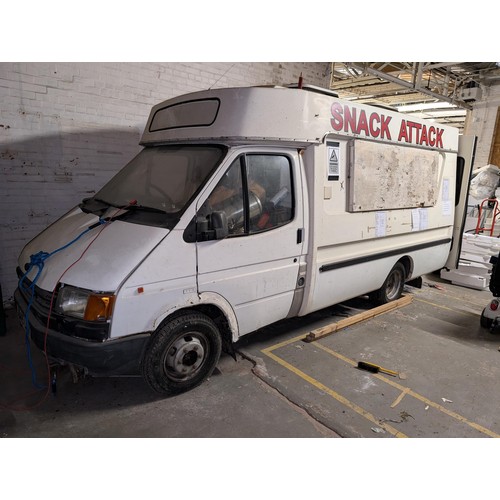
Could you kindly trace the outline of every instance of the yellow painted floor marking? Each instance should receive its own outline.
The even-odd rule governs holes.
[[[430,400],[407,387],[403,386],[387,377],[379,374],[372,374],[373,376],[386,383],[396,388],[417,399],[451,417],[473,428],[478,431],[491,437],[500,438],[500,435],[478,424],[473,422],[441,405]],[[335,351],[332,350],[316,341],[314,345],[337,358],[342,360],[353,366],[357,366],[356,362]]]
[[[321,390],[352,410],[378,426],[382,428],[394,436],[400,438],[409,437],[386,423],[381,423],[370,413],[326,386],[276,355],[272,351],[277,347],[271,346],[273,347],[262,350],[262,352],[281,365],[294,373],[312,385]]]
[[[479,316],[479,313],[474,313],[457,309],[447,307],[433,302],[418,298],[415,298],[416,301],[422,302],[433,306],[439,308],[461,314],[473,316]]]
[[[401,392],[401,393],[391,405],[391,408],[395,408],[401,401],[406,394],[408,394],[409,390],[407,387],[406,389]]]
[[[333,390],[324,385],[273,353],[274,350],[281,348],[305,338],[303,334],[264,349],[261,352],[305,380],[312,385],[326,393],[338,401],[370,421],[378,425],[396,437],[409,437],[386,423],[381,424],[373,415]],[[415,398],[445,414],[471,427],[478,431],[491,437],[500,438],[500,435],[450,410],[439,404],[434,402],[386,377],[379,374],[371,374],[376,378],[402,391],[400,395],[393,403],[391,407],[397,406],[405,395],[409,395]],[[311,344],[317,347],[353,366],[357,366],[356,362],[345,356],[324,346],[317,341],[315,341]],[[457,310],[415,297],[415,300],[443,309],[467,315],[476,315],[470,312]]]
[[[282,342],[274,345],[263,350],[264,351],[268,351],[270,352],[274,350],[288,345],[292,343],[296,342],[305,338],[304,334],[295,337]]]
[[[437,296],[442,295],[440,296],[444,295],[449,298],[466,303],[470,305],[481,307],[484,307],[484,304],[482,304],[478,303],[473,300],[470,300],[462,298],[462,297],[452,293],[449,293],[448,290],[442,291],[440,291],[432,289],[425,290],[428,291],[432,294]],[[415,298],[416,295],[424,294],[426,292],[420,291],[416,292],[414,291],[413,293]]]

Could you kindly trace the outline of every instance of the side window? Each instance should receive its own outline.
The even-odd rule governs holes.
[[[250,215],[250,232],[256,232],[281,226],[290,221],[293,217],[291,166],[289,159],[285,156],[277,155],[250,155],[246,156],[247,164],[247,173],[249,193]]]
[[[205,203],[200,211],[201,214],[208,214],[217,211],[225,212],[227,218],[228,224],[229,235],[245,234],[245,216],[242,175],[243,164],[242,157],[238,157],[231,165]]]
[[[229,235],[237,235],[250,234],[268,230],[281,226],[292,220],[294,216],[292,176],[291,162],[288,157],[281,155],[259,154],[250,154],[241,156],[233,162],[201,209],[201,214],[208,214],[215,211],[224,211],[228,222]]]

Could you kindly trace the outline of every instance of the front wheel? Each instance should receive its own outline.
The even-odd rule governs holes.
[[[399,261],[392,269],[380,289],[370,294],[370,299],[377,304],[380,305],[393,301],[401,297],[403,290],[405,281],[406,273],[404,265]]]
[[[206,315],[195,312],[188,312],[175,317],[163,325],[152,337],[144,355],[141,368],[143,377],[150,387],[156,392],[168,395],[173,395],[188,391],[199,385],[211,375],[220,357],[222,344],[219,330],[213,321]]]

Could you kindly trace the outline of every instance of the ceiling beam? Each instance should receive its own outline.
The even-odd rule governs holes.
[[[445,67],[451,67],[459,65],[463,63],[451,62],[438,62],[436,63],[428,63],[425,65],[425,69],[428,70],[437,69]]]
[[[413,75],[413,83],[396,77],[373,68],[366,64],[362,64],[350,62],[348,65],[365,74],[370,74],[384,80],[392,82],[404,87],[415,90],[423,94],[428,95],[434,98],[455,104],[460,107],[469,110],[473,109],[471,105],[458,99],[429,90],[420,86],[421,77],[424,69],[423,67],[423,63],[417,63],[416,71]]]

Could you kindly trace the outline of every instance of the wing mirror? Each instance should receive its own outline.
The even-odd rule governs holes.
[[[227,237],[229,233],[226,212],[218,211],[210,214],[206,218],[201,217],[197,218],[197,241],[202,241],[221,240]]]

